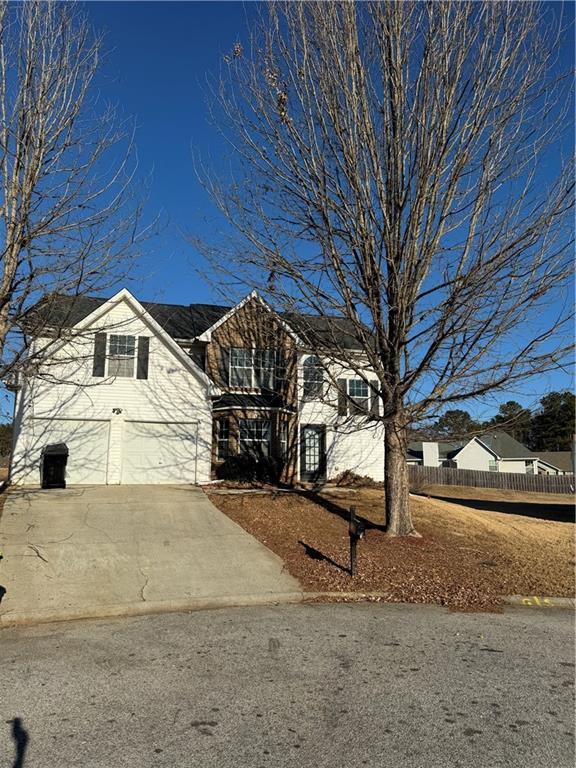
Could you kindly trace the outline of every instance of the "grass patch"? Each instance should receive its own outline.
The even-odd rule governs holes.
[[[384,511],[383,491],[379,489],[350,489],[338,488],[318,494],[303,493],[259,495],[249,494],[210,496],[214,504],[283,559],[289,572],[309,591],[359,592],[382,591],[387,601],[434,603],[465,610],[490,610],[496,608],[504,595],[519,594],[574,597],[574,569],[573,524],[520,516],[504,512],[480,510],[433,498],[411,497],[411,505],[415,525],[423,538],[391,539],[383,533]],[[353,578],[348,574],[349,552],[347,513],[352,503],[367,523],[366,537],[358,546],[358,573]]]

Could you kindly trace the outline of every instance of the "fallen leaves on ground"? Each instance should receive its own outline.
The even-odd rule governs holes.
[[[435,603],[462,610],[493,610],[500,604],[502,596],[514,594],[574,596],[573,525],[489,511],[481,511],[434,499],[411,497],[413,520],[422,538],[389,538],[383,531],[384,510],[383,493],[380,489],[336,489],[322,494],[301,493],[210,495],[212,503],[283,559],[289,572],[299,580],[307,591],[355,593],[383,592],[382,600],[393,602]],[[357,506],[357,513],[368,522],[365,538],[358,544],[358,567],[354,578],[349,575],[349,544],[347,516],[350,505]]]

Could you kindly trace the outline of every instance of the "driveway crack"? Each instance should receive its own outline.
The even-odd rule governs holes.
[[[87,505],[86,511],[84,515],[84,525],[104,535],[109,541],[113,543],[113,540],[106,531],[96,526],[92,525],[87,522],[88,514],[91,512],[90,505]]]
[[[140,567],[139,571],[142,576],[143,576],[144,580],[144,584],[141,586],[140,591],[140,597],[143,602],[146,602],[145,591],[148,585],[149,581],[149,577]]]

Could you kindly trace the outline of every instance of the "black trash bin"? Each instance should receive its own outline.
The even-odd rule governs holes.
[[[66,468],[69,452],[66,443],[48,445],[43,448],[41,460],[41,487],[45,489],[58,488],[66,488]]]

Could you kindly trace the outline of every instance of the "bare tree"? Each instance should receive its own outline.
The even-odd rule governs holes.
[[[566,281],[571,269],[573,182],[571,166],[561,158],[571,112],[570,74],[561,72],[556,57],[564,33],[560,6],[519,3],[384,2],[380,3],[272,3],[248,49],[236,43],[217,86],[214,116],[232,147],[232,181],[222,182],[209,170],[202,178],[230,226],[219,240],[199,245],[215,264],[229,263],[237,280],[259,288],[272,303],[287,310],[343,315],[352,328],[360,355],[338,349],[339,356],[367,380],[366,364],[377,378],[382,407],[380,418],[386,425],[385,471],[387,530],[396,535],[412,534],[405,453],[407,427],[450,405],[473,399],[563,364],[571,343]],[[337,339],[336,335],[318,349],[325,356]]]
[[[72,298],[113,287],[125,276],[146,230],[140,228],[141,204],[131,190],[136,166],[131,129],[118,121],[114,109],[99,102],[94,82],[101,60],[102,42],[74,3],[45,2],[0,3],[0,227],[2,234],[0,277],[0,378],[6,379],[35,364],[36,355],[48,362],[50,345],[61,337],[74,311],[74,300],[67,302],[65,311],[51,299],[58,294],[68,294]],[[46,339],[42,349],[31,344],[31,340],[40,336]]]

